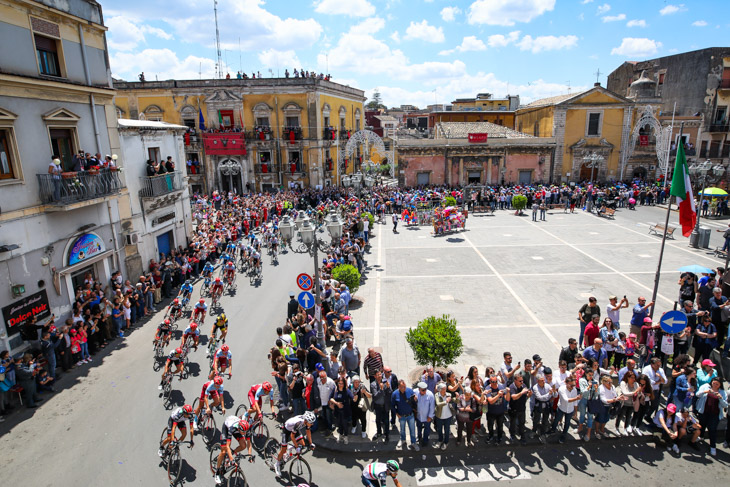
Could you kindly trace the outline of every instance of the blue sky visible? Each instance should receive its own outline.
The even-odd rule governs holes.
[[[642,60],[708,47],[728,45],[730,26],[727,0],[688,0],[684,3],[656,0],[474,0],[466,1],[444,0],[219,0],[218,15],[224,72],[255,71],[269,78],[297,68],[331,73],[331,80],[364,89],[368,98],[378,88],[386,105],[413,104],[422,107],[434,103],[449,103],[458,97],[473,97],[476,93],[489,92],[498,97],[519,94],[523,103],[534,99],[585,89],[595,83],[597,69],[601,72],[599,79],[605,87],[606,75],[626,60]],[[108,32],[108,40],[113,77],[132,81],[143,70],[148,80],[214,78],[216,71],[215,31],[213,0],[101,0]]]

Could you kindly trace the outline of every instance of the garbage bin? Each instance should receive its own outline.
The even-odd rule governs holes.
[[[709,228],[700,226],[699,231],[699,243],[698,248],[709,248],[709,245],[711,233],[711,229]]]

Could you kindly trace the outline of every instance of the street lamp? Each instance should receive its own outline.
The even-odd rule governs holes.
[[[319,289],[320,277],[318,251],[326,252],[331,246],[319,238],[312,222],[301,210],[293,222],[288,215],[282,218],[279,228],[285,246],[296,253],[308,254],[313,257],[315,270],[313,291],[316,305],[320,311],[320,317],[315,317],[317,324],[317,339],[320,350],[325,350],[325,337]],[[338,242],[342,235],[344,224],[339,215],[334,210],[325,217],[327,230],[333,242]],[[292,245],[298,233],[301,244]]]
[[[594,172],[595,168],[605,159],[602,155],[598,154],[594,151],[589,154],[584,156],[583,160],[586,166],[591,168],[591,172],[590,183],[593,183]],[[587,201],[588,211],[591,212],[593,203],[593,195],[591,194]]]
[[[692,179],[699,182],[701,181],[702,187],[700,194],[699,207],[696,209],[697,213],[696,224],[690,236],[690,240],[689,245],[694,248],[699,248],[699,239],[700,219],[705,188],[707,183],[712,183],[720,179],[724,176],[726,169],[720,164],[713,165],[709,159],[702,163],[693,163],[688,169],[690,175]]]

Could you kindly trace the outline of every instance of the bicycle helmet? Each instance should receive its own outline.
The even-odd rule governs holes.
[[[399,471],[399,465],[397,461],[393,460],[388,460],[386,463],[388,471],[392,473]]]
[[[204,299],[200,299],[199,302],[199,304],[205,304],[205,300]]]
[[[187,404],[183,406],[183,412],[189,414],[193,412],[193,409],[191,405]]]
[[[270,392],[272,388],[272,386],[270,382],[266,381],[267,382],[262,383],[262,387],[265,392]]]
[[[177,298],[175,298],[173,302],[173,304],[178,305],[179,303],[179,299]]]
[[[241,419],[238,424],[238,429],[239,427],[240,431],[244,432],[249,430],[250,426],[248,421],[244,419]]]
[[[216,283],[219,283],[221,281],[220,277],[216,277],[216,280],[215,278]]]
[[[175,352],[178,354],[182,354],[183,352],[182,348],[179,347],[175,349]]]
[[[190,324],[190,328],[193,332],[194,331],[196,330],[198,325],[196,324],[198,323],[193,322]]]
[[[169,325],[171,324],[171,321],[169,319],[165,319],[164,324]]]
[[[221,347],[221,351],[224,352],[228,352],[229,350],[229,346],[225,344]]]
[[[187,279],[185,282],[185,284],[190,285],[191,283],[190,279]]]
[[[310,424],[314,424],[316,420],[316,418],[315,414],[311,411],[306,411],[303,415],[303,417],[304,421]]]
[[[215,376],[215,378],[213,380],[214,384],[217,385],[222,385],[223,383],[223,378],[220,376]]]

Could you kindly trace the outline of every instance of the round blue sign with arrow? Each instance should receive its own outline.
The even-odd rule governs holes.
[[[313,307],[315,303],[313,294],[306,291],[299,293],[299,294],[297,299],[300,305],[305,309],[309,309]]]
[[[680,311],[674,310],[667,312],[661,317],[660,322],[661,329],[665,332],[671,334],[680,333],[687,325],[688,320],[686,315]]]

